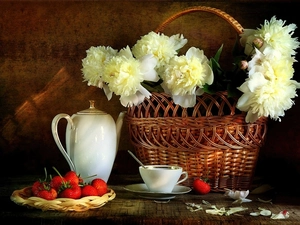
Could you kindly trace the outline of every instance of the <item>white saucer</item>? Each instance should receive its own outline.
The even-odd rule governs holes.
[[[175,198],[176,195],[183,194],[187,193],[191,191],[191,188],[185,186],[177,185],[174,188],[171,193],[159,192],[155,192],[149,191],[149,190],[146,185],[147,184],[142,183],[140,184],[134,184],[125,186],[124,189],[131,192],[138,193],[140,197],[144,198],[149,199],[166,200]]]

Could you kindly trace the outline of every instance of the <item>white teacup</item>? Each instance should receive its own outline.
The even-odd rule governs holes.
[[[147,165],[145,169],[141,166],[139,167],[139,171],[142,178],[144,182],[150,191],[155,192],[167,193],[171,193],[175,185],[181,183],[187,179],[188,178],[188,174],[186,171],[182,171],[182,167],[177,166],[163,165]],[[180,175],[185,175],[183,176],[185,177],[180,180],[178,179],[182,176]]]

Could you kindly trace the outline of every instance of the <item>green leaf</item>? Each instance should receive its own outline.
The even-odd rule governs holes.
[[[209,94],[215,94],[213,93],[217,92],[212,89],[212,85],[205,84],[203,87],[204,92],[208,93]]]
[[[220,67],[221,69],[219,62],[218,64],[218,60],[217,62],[215,58],[211,58],[210,61],[210,65],[213,71],[215,70],[216,72]]]
[[[162,80],[160,80],[157,82],[144,81],[141,83],[143,87],[147,89],[148,91],[153,92],[162,92],[164,91],[162,87],[160,85],[162,82]]]
[[[214,57],[214,58],[218,63],[223,49],[223,43],[216,53]]]

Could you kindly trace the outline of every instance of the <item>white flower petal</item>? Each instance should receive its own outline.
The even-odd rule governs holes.
[[[260,214],[260,212],[251,212],[250,215],[253,216],[259,216]]]
[[[203,94],[204,94],[204,90],[202,88],[198,88],[195,93],[195,95],[200,96]]]
[[[194,47],[190,47],[187,51],[186,53],[186,57],[189,59],[192,57],[202,58],[204,54],[203,55],[203,51],[199,49]]]
[[[206,76],[206,81],[205,79],[206,84],[212,85],[210,84],[212,84],[214,79],[214,75],[212,70],[210,66],[209,66],[206,62],[203,66],[206,71],[207,71]]]
[[[233,207],[231,208],[224,214],[228,216],[237,212],[239,212],[247,210],[249,208],[241,207]]]
[[[139,60],[141,63],[141,71],[144,76],[144,80],[149,81],[157,82],[159,79],[159,77],[155,69],[155,68],[157,64],[157,59],[151,54],[147,55],[146,55],[139,59],[141,60]]]
[[[259,73],[256,73],[252,74],[252,79],[249,79],[248,82],[248,87],[250,91],[250,92],[254,92],[258,87],[262,87],[261,86],[266,84],[267,82],[263,74]]]
[[[191,107],[193,107],[196,103],[196,95],[186,95],[182,96],[178,95],[172,95],[172,97],[174,101],[174,103],[186,108]]]
[[[241,202],[251,202],[251,200],[250,199],[246,199],[246,198],[249,194],[249,190],[245,191],[239,191],[227,190],[224,195],[229,197],[235,200],[241,200]]]
[[[133,56],[131,50],[128,45],[127,46],[119,51],[118,54],[119,57],[132,58],[133,58]]]
[[[265,216],[269,216],[273,213],[269,210],[261,210],[260,213],[260,215]]]
[[[241,110],[242,111],[248,111],[249,107],[250,103],[249,105],[249,100],[251,97],[252,96],[251,93],[247,92],[245,92],[238,100],[237,104],[237,108]]]
[[[109,87],[105,84],[104,83],[103,88],[104,92],[107,97],[108,100],[111,100],[113,92],[111,91],[110,91]]]
[[[139,86],[139,90],[134,94],[127,96],[121,96],[120,99],[121,104],[126,107],[130,107],[136,105],[134,106],[138,105],[143,102],[145,98],[149,98],[151,95],[151,93],[141,85]]]
[[[271,219],[285,219],[289,218],[289,212],[285,210],[281,211],[281,212],[277,214],[273,214],[271,215]]]
[[[186,40],[182,34],[181,35],[179,34],[175,34],[177,35],[173,35],[170,37],[170,41],[173,42],[174,46],[175,49],[178,50],[180,49],[188,42],[187,39]]]
[[[137,93],[141,95],[142,97],[143,95],[143,99],[146,98],[150,98],[151,94],[148,90],[141,85],[140,84],[139,89]]]
[[[121,104],[125,107],[133,107],[131,106],[135,105],[137,104],[134,104],[138,102],[138,98],[137,95],[131,95],[129,96],[120,96],[120,100]]]
[[[250,111],[248,111],[246,116],[245,121],[248,123],[254,123],[258,118],[259,120],[259,117],[257,113],[253,113]]]

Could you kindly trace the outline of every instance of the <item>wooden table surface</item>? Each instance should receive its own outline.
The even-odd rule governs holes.
[[[202,204],[203,210],[192,212],[188,210],[185,203],[192,203],[201,204],[203,200],[207,201],[215,205],[219,208],[224,207],[227,209],[240,205],[233,204],[233,200],[227,197],[222,193],[211,193],[203,196],[194,194],[192,190],[189,194],[178,195],[167,203],[158,203],[153,200],[142,198],[135,193],[129,192],[124,189],[125,185],[140,183],[141,181],[138,175],[122,175],[114,176],[112,175],[109,181],[109,187],[113,189],[116,193],[116,198],[100,208],[81,212],[68,212],[42,211],[38,209],[30,209],[16,204],[10,200],[10,196],[14,190],[18,190],[31,185],[35,178],[31,176],[14,177],[2,178],[0,184],[0,198],[1,202],[0,211],[1,219],[12,223],[27,224],[113,224],[151,224],[155,225],[166,224],[173,224],[171,225],[183,224],[187,225],[194,224],[216,225],[237,224],[245,225],[250,224],[300,224],[300,198],[282,194],[262,195],[249,195],[248,198],[253,202],[245,203],[241,205],[248,208],[248,210],[228,216],[221,216],[208,214],[205,212],[206,206]],[[250,212],[258,211],[258,207],[260,207],[271,210],[271,212],[276,214],[283,210],[287,210],[290,216],[288,219],[274,220],[269,217],[260,216],[254,217],[249,215]],[[271,196],[274,204],[258,202],[258,196],[262,199],[269,199]]]

